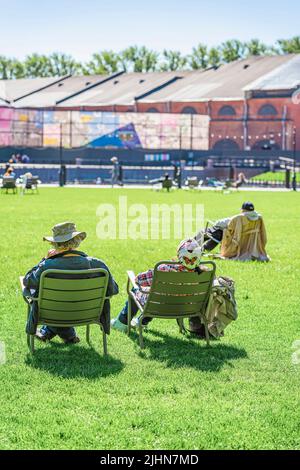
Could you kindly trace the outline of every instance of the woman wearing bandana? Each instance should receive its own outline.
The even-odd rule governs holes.
[[[161,271],[175,272],[190,271],[196,271],[200,273],[209,269],[204,265],[200,265],[202,249],[198,242],[194,239],[187,239],[180,243],[177,250],[177,258],[178,264],[174,265],[164,264],[160,265],[158,269]],[[147,301],[148,295],[141,291],[149,290],[152,284],[154,271],[152,268],[137,275],[135,280],[138,288],[134,289],[135,295],[141,306],[144,307]],[[111,323],[112,328],[123,332],[127,332],[128,304],[128,300],[119,314]],[[135,302],[131,301],[131,310],[132,316],[135,316],[139,310]],[[140,316],[132,319],[131,324],[134,328],[139,326]],[[152,319],[145,317],[142,321],[142,326],[147,326]]]

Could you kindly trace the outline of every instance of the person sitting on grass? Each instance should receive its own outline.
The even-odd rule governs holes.
[[[47,256],[44,258],[25,275],[23,282],[24,286],[23,294],[25,301],[28,295],[36,297],[38,296],[39,283],[41,275],[44,271],[50,269],[73,270],[83,270],[99,268],[107,270],[109,274],[109,280],[106,295],[111,296],[118,294],[118,286],[105,263],[99,259],[88,256],[77,249],[81,243],[87,236],[86,232],[77,231],[75,223],[70,222],[66,222],[55,225],[52,229],[53,236],[44,237],[44,241],[51,243],[51,248],[48,252]],[[35,334],[37,338],[43,341],[51,340],[57,335],[66,343],[77,343],[80,341],[74,328],[46,326],[37,331],[37,318],[38,314],[37,307],[37,302],[32,302],[30,312],[26,327],[26,334]],[[110,304],[107,299],[100,320],[105,332],[109,334],[110,326]]]
[[[196,235],[195,239],[198,241],[204,239],[205,242],[203,246],[203,250],[209,252],[213,250],[218,244],[222,242],[224,230],[228,228],[229,224],[233,217],[229,217],[222,219],[218,220],[214,223],[213,227],[207,229],[205,232],[202,230]],[[243,204],[240,212],[245,215],[251,220],[257,220],[260,216],[255,210],[254,205],[249,201]]]
[[[177,256],[178,264],[174,265],[163,264],[158,267],[159,271],[172,271],[176,272],[189,271],[195,271],[200,274],[208,269],[205,265],[200,265],[202,250],[200,246],[196,240],[188,239],[181,242],[177,250]],[[136,276],[136,284],[140,287],[137,289],[133,289],[135,295],[142,307],[146,304],[148,296],[140,290],[150,289],[152,284],[154,271],[152,268],[147,271],[141,273]],[[128,301],[127,301],[118,316],[111,321],[112,328],[120,331],[127,332],[128,308]],[[135,302],[131,298],[131,313],[134,317],[139,311]],[[131,324],[134,328],[139,326],[140,316],[132,319]],[[142,325],[145,326],[153,319],[151,318],[144,317],[142,321]]]

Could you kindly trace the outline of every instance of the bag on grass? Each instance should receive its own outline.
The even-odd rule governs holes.
[[[207,311],[208,330],[210,334],[216,338],[219,338],[224,335],[224,330],[231,322],[236,320],[238,316],[236,300],[235,299],[235,284],[232,278],[220,276],[214,280],[211,294]],[[196,333],[201,327],[200,319],[196,318],[191,318],[189,321],[190,331]]]
[[[230,278],[221,276],[215,279],[207,312],[208,327],[210,334],[217,338],[223,335],[224,330],[231,322],[236,320],[238,316],[236,300],[235,299],[235,282]]]

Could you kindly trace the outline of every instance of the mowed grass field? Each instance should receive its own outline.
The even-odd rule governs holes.
[[[300,222],[300,195],[296,193],[233,193],[225,195],[212,192],[173,192],[169,194],[144,190],[129,190],[54,188],[41,188],[39,195],[0,195],[1,242],[0,302],[0,341],[5,343],[7,360],[0,367],[0,449],[271,449],[300,449],[300,366],[292,363],[292,344],[300,338],[300,255],[299,244]],[[135,333],[131,338],[113,330],[108,339],[109,357],[103,358],[101,338],[98,327],[92,326],[93,349],[86,345],[83,328],[79,328],[80,344],[66,347],[57,339],[45,345],[37,342],[35,356],[31,357],[27,348],[25,331],[26,307],[21,295],[18,278],[46,254],[48,246],[42,239],[56,222],[75,220],[79,229],[88,231],[88,238],[82,245],[82,250],[101,258],[108,264],[120,287],[120,294],[112,299],[112,316],[117,315],[126,298],[126,269],[132,269],[138,272],[153,266],[159,259],[171,259],[176,253],[177,240],[101,240],[96,237],[97,207],[102,203],[118,203],[119,195],[128,196],[128,203],[204,203],[206,217],[212,220],[236,213],[244,200],[252,200],[265,219],[269,240],[267,248],[273,262],[266,264],[217,261],[217,272],[235,279],[239,318],[227,328],[224,338],[207,349],[203,341],[180,335],[175,321],[154,320],[145,336],[146,350],[140,351]]]
[[[281,170],[283,171],[270,172],[266,172],[258,175],[250,179],[256,181],[261,181],[280,182],[285,182],[285,171]],[[298,171],[297,174],[297,180],[299,183],[300,176]],[[293,172],[291,172],[291,180],[293,176]]]

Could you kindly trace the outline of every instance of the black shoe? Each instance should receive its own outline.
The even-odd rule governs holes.
[[[64,344],[75,344],[80,342],[80,338],[76,336],[73,337],[69,339],[63,339]]]
[[[37,339],[43,342],[50,341],[54,336],[50,334],[44,334],[40,331],[36,331],[35,336]]]
[[[188,331],[198,339],[202,339],[206,340],[205,327],[203,324],[202,325],[194,329],[189,329]],[[215,337],[208,332],[209,339],[214,340],[212,339],[216,339]]]
[[[196,329],[190,329],[188,330],[191,334],[195,336],[199,339],[204,339],[206,338],[205,333],[205,329],[204,325],[202,325]]]

